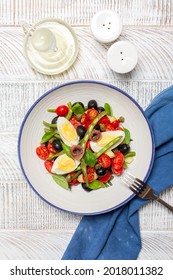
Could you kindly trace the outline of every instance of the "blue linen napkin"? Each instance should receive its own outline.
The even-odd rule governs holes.
[[[137,197],[136,197],[127,204],[115,210],[104,214],[92,216],[84,216],[78,226],[62,258],[64,260],[132,260],[137,258],[141,248],[141,242],[138,209],[147,202]],[[159,193],[172,185],[173,185],[173,86],[165,90],[155,97],[145,112],[149,120],[154,133],[155,145],[156,145],[155,158],[153,167],[147,182],[154,190],[157,195]]]

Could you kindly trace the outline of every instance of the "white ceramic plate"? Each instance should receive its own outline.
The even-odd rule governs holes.
[[[86,104],[91,99],[96,99],[101,107],[106,101],[111,105],[114,115],[118,117],[122,115],[125,119],[124,126],[130,130],[133,141],[131,143],[131,150],[136,152],[136,156],[134,160],[129,166],[128,171],[143,180],[147,179],[152,167],[154,155],[154,146],[153,135],[147,119],[143,111],[140,107],[131,97],[121,90],[111,85],[94,81],[77,81],[61,85],[48,91],[35,102],[26,115],[21,126],[18,142],[18,149],[19,161],[23,172],[26,179],[34,191],[44,200],[52,206],[74,213],[86,215],[100,214],[115,209],[128,202],[134,195],[121,181],[120,177],[115,177],[113,181],[113,186],[105,189],[101,189],[89,192],[84,191],[80,185],[73,187],[71,191],[66,190],[56,184],[50,175],[46,171],[42,161],[36,155],[35,150],[38,145],[43,134],[43,129],[42,120],[51,121],[54,115],[47,112],[47,108],[56,108],[58,105],[65,104],[69,101],[73,102],[80,101]]]

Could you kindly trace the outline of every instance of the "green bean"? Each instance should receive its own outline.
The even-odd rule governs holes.
[[[43,121],[43,124],[48,127],[52,128],[56,128],[58,126],[55,124],[51,124],[45,121]]]
[[[86,183],[87,187],[88,185],[88,180],[87,167],[84,160],[82,158],[81,163],[82,172],[83,172]]]
[[[69,121],[72,116],[72,112],[73,114],[72,109],[72,103],[70,102],[67,103],[69,109],[67,114],[66,117],[67,121],[68,119]]]
[[[46,132],[44,133],[54,131],[54,129],[52,128],[48,129],[50,128],[44,128],[44,132]]]
[[[100,113],[93,121],[89,127],[84,137],[80,143],[83,148],[85,148],[87,142],[89,138],[91,133],[95,126],[101,118],[107,114],[107,113],[108,112],[104,111]]]
[[[56,109],[48,109],[47,112],[55,113],[56,111]]]
[[[100,157],[100,156],[108,150],[122,138],[122,136],[119,136],[117,137],[111,141],[106,145],[98,152],[96,154],[96,158]]]
[[[63,149],[61,152],[54,154],[50,154],[48,158],[47,159],[47,160],[51,160],[59,156],[64,154],[64,153]]]
[[[62,147],[65,154],[69,157],[71,157],[70,148],[69,146],[62,142]]]
[[[74,170],[77,171],[81,170],[81,165],[80,165]]]
[[[61,139],[60,135],[57,133],[53,136],[57,139]]]
[[[82,172],[82,170],[79,170],[76,174],[71,177],[71,181],[77,178]]]

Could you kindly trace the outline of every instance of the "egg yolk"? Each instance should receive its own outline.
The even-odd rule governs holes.
[[[77,134],[75,128],[70,124],[72,123],[66,123],[62,124],[60,128],[63,138],[64,138],[68,141],[71,142],[77,139]]]
[[[57,169],[58,169],[65,172],[69,172],[75,168],[75,161],[71,158],[70,158],[66,155],[65,155],[58,161],[57,165]]]
[[[108,143],[114,139],[115,139],[115,136],[113,135],[103,135],[103,133],[101,139],[97,142],[99,146],[103,147],[108,144]]]

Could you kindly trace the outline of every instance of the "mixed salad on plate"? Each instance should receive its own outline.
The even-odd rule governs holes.
[[[90,191],[111,186],[114,176],[120,176],[123,172],[133,160],[135,156],[135,152],[131,150],[130,144],[132,140],[130,132],[124,125],[125,121],[123,116],[113,116],[112,107],[106,102],[103,107],[99,106],[96,100],[90,100],[86,106],[81,102],[76,102],[73,104],[69,101],[67,105],[60,105],[55,109],[48,109],[48,112],[54,114],[51,123],[43,120],[44,129],[44,133],[41,139],[40,144],[36,149],[37,156],[44,161],[45,168],[49,173],[58,185],[66,189],[71,190],[73,186],[80,184],[85,191]]]

